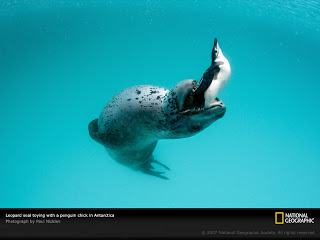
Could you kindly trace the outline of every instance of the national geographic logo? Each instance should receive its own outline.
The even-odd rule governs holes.
[[[289,213],[279,212],[275,212],[275,224],[314,224],[314,218],[309,218],[307,213]]]
[[[275,212],[275,224],[284,224],[284,212]]]

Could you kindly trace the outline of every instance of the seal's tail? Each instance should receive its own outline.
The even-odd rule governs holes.
[[[95,119],[91,121],[88,126],[89,134],[92,139],[96,140],[96,138],[98,130],[98,119]]]
[[[103,144],[103,139],[101,135],[105,135],[98,132],[98,119],[95,119],[91,121],[88,126],[89,134],[91,138],[99,143]]]

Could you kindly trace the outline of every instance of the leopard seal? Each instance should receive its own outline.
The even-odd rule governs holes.
[[[217,40],[215,39],[214,48],[212,52],[212,64],[205,73],[199,83],[195,80],[189,79],[179,82],[171,89],[150,85],[141,85],[130,87],[116,94],[107,104],[103,109],[98,119],[91,121],[88,127],[91,138],[104,146],[110,156],[119,163],[139,171],[165,179],[169,179],[161,172],[155,171],[151,163],[157,163],[169,171],[168,167],[153,158],[152,154],[157,144],[158,140],[165,139],[174,139],[190,137],[200,132],[217,120],[223,117],[226,111],[226,107],[220,99],[211,97],[213,88],[209,91],[215,81],[219,81],[220,66],[227,64],[217,57]],[[229,75],[224,73],[223,78]]]

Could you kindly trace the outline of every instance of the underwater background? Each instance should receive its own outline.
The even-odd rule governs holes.
[[[289,207],[320,207],[320,68],[319,64],[320,48],[320,1],[106,1],[10,1],[1,0],[0,5],[0,147],[0,208],[26,207],[48,208],[83,207],[89,208],[184,207],[200,208]],[[170,88],[180,81],[190,78],[199,80],[206,69],[210,66],[213,41],[215,36],[232,69],[231,80],[219,96],[228,108],[225,116],[194,137],[184,139],[159,141],[154,153],[155,158],[169,166],[171,170],[165,174],[171,180],[165,180],[134,171],[119,164],[109,157],[104,148],[89,137],[87,126],[90,121],[98,117],[104,106],[116,93],[130,86],[148,84]]]

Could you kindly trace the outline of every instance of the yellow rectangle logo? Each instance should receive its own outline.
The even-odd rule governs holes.
[[[275,212],[275,224],[284,224],[284,212]],[[278,219],[279,214],[281,216],[281,220],[279,222]]]

